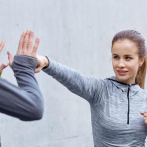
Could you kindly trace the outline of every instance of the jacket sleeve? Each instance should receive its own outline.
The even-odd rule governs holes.
[[[44,110],[43,102],[43,98],[41,93],[37,82],[34,76],[34,72],[37,64],[37,60],[38,59],[27,56],[21,55],[16,55],[14,58],[13,65],[12,63],[12,68],[18,84],[18,87],[5,80],[1,78],[0,79],[0,112],[4,113],[11,116],[18,118],[24,121],[28,121],[37,120],[41,119],[43,115],[43,108]]]
[[[50,63],[50,64],[47,68],[43,69],[43,71],[54,78],[59,82],[62,84],[72,92],[87,100],[88,102],[92,104],[100,101],[100,98],[103,92],[104,80],[100,79],[99,79],[92,77],[85,76],[79,73],[73,69],[72,69],[57,62],[50,58],[48,58]]]

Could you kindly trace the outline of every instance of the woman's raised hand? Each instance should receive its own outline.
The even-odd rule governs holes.
[[[7,67],[9,64],[9,62],[4,62],[6,63],[2,63],[0,67],[0,76],[2,73],[3,69]],[[2,51],[5,43],[3,40],[0,44],[0,55]]]
[[[37,51],[40,41],[40,39],[38,38],[36,38],[35,43],[33,46],[34,32],[30,30],[28,30],[22,34],[19,42],[17,53],[17,55],[23,55],[30,56],[36,58],[37,58]],[[13,54],[12,56],[11,52],[8,51],[7,54],[8,54],[9,64],[11,67],[13,60]]]
[[[35,70],[35,73],[38,73],[39,72],[44,68],[49,66],[49,59],[48,61],[47,57],[39,55],[37,55],[37,66]]]

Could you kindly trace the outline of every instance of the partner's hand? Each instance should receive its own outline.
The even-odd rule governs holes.
[[[2,63],[0,67],[0,76],[2,73],[3,69],[7,67],[9,64],[9,62],[4,62],[6,63]],[[3,40],[0,44],[0,55],[2,51],[5,43],[4,42]]]
[[[144,121],[147,125],[147,110],[144,112],[140,112],[140,114],[144,116]]]
[[[37,51],[40,41],[40,39],[38,38],[36,38],[34,46],[33,47],[34,32],[30,30],[28,30],[22,34],[19,42],[17,53],[17,55],[23,55],[30,56],[36,58],[37,58]],[[9,61],[9,66],[12,66],[13,60],[13,56],[9,51],[7,52]]]
[[[38,73],[39,72],[44,68],[49,66],[49,59],[48,61],[47,57],[39,55],[37,55],[37,66],[35,70],[35,73]]]

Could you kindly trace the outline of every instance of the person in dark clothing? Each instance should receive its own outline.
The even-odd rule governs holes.
[[[8,50],[9,64],[8,62],[4,63],[0,66],[0,74],[2,74],[3,69],[9,65],[10,65],[13,71],[14,71],[14,75],[16,78],[18,85],[19,86],[16,86],[1,77],[0,80],[0,112],[8,115],[14,117],[21,119],[19,120],[27,121],[40,120],[43,116],[44,105],[43,102],[43,97],[37,82],[34,76],[36,65],[37,67],[37,60],[36,55],[40,40],[37,38],[33,47],[34,32],[30,30],[28,30],[22,34],[20,39],[18,48],[17,53],[14,57],[14,60],[10,60],[12,55]],[[4,42],[0,42],[0,54],[4,46]]]

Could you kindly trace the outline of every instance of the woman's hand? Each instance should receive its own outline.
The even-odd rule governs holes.
[[[2,73],[3,69],[7,67],[9,64],[9,62],[4,62],[6,63],[2,63],[0,67],[0,76]],[[0,55],[2,51],[5,43],[4,42],[3,40],[0,44]]]
[[[39,72],[44,68],[49,66],[49,59],[48,61],[47,57],[39,55],[37,55],[37,66],[35,70],[35,73],[38,73]]]
[[[147,123],[147,110],[144,112],[140,112],[140,114],[144,116],[144,121],[146,125]]]
[[[16,55],[23,55],[30,56],[36,58],[37,58],[37,51],[40,41],[40,39],[38,38],[36,38],[34,46],[33,47],[34,32],[30,30],[28,30],[22,34],[19,42],[17,53]],[[13,54],[12,56],[11,52],[7,51],[9,52],[7,52],[9,61],[9,65],[11,68],[13,61]]]

